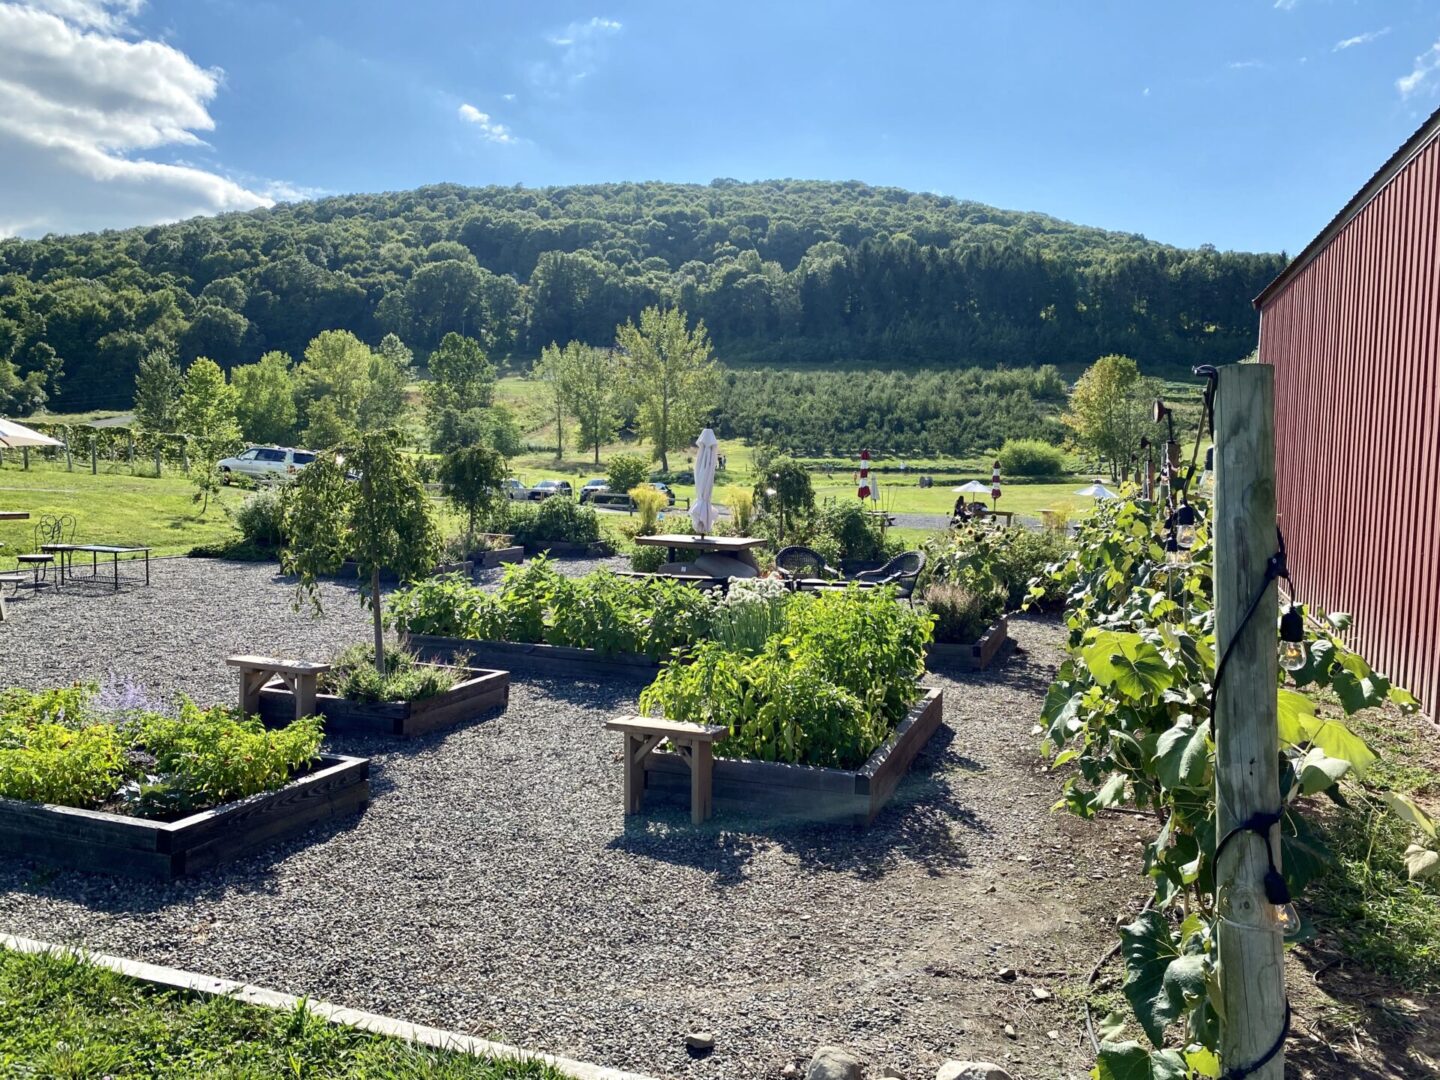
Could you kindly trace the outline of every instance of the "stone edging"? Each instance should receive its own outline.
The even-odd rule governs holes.
[[[225,995],[255,1006],[291,1011],[302,1005],[311,1013],[330,1022],[437,1049],[464,1054],[521,1061],[540,1060],[576,1080],[653,1080],[643,1075],[541,1053],[436,1028],[429,1027],[250,985],[182,970],[90,952],[76,948],[0,933],[0,948],[23,953],[67,953],[124,976],[169,989],[208,995]]]

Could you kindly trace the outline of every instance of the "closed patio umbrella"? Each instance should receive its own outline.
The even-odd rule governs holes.
[[[713,491],[717,465],[717,451],[718,441],[712,429],[706,427],[696,441],[697,451],[694,465],[695,495],[689,513],[694,530],[701,536],[708,535],[719,515],[713,503]]]
[[[859,499],[863,501],[871,496],[871,483],[869,475],[870,453],[867,449],[861,451],[857,494]]]
[[[8,419],[0,418],[0,448],[17,448],[31,446],[59,446],[64,445],[59,441]]]
[[[1001,497],[1000,472],[1000,462],[998,459],[993,463],[990,495],[992,499],[992,509]]]

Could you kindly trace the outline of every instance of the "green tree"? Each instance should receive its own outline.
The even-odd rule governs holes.
[[[719,380],[703,321],[692,332],[688,329],[686,317],[680,309],[651,307],[642,311],[639,323],[628,322],[617,329],[617,344],[623,353],[628,385],[638,406],[641,425],[663,470],[668,472],[668,453],[690,443],[698,432],[705,412],[713,406]]]
[[[404,582],[432,571],[438,558],[442,540],[423,485],[411,461],[399,451],[395,433],[367,432],[342,451],[323,452],[286,488],[284,518],[287,543],[281,554],[284,571],[298,576],[298,596],[309,601],[317,614],[323,613],[317,579],[337,572],[347,559],[354,559],[367,586],[360,593],[361,602],[372,611],[376,669],[382,677],[387,673],[380,578],[382,571],[391,570]],[[355,481],[347,478],[349,472],[359,475]]]
[[[153,350],[141,359],[135,382],[134,412],[137,426],[144,430],[158,432],[174,432],[179,430],[178,406],[185,379],[179,366],[165,351]]]
[[[638,454],[622,453],[611,456],[608,464],[607,483],[610,491],[617,493],[627,492],[645,481],[649,472],[649,466],[645,459]]]
[[[357,410],[357,424],[361,430],[383,430],[394,426],[404,413],[406,388],[413,375],[411,350],[394,334],[387,334],[371,354],[368,369],[368,383]]]
[[[236,416],[237,396],[235,389],[227,384],[224,373],[214,361],[201,356],[193,361],[186,372],[176,411],[179,428],[189,436],[194,451],[190,479],[197,489],[195,500],[201,502],[201,517],[207,512],[209,499],[219,490],[218,460],[235,447],[241,436]]]
[[[802,520],[808,519],[814,513],[814,494],[810,474],[805,468],[791,458],[782,456],[771,459],[760,472],[754,490],[754,500],[765,512],[777,514],[780,539],[784,540],[788,529],[792,529]]]
[[[467,524],[466,528],[467,550],[473,550],[477,519],[483,514],[488,513],[500,496],[500,489],[507,474],[507,466],[504,458],[496,451],[486,446],[474,445],[451,451],[442,461],[439,472],[443,495],[457,511],[465,516]]]
[[[573,373],[571,356],[567,354],[568,346],[564,349],[553,343],[544,348],[539,359],[532,370],[531,377],[544,387],[544,399],[547,417],[555,424],[555,456],[558,461],[563,457],[564,434],[571,396],[571,384]]]
[[[444,452],[485,440],[507,455],[518,451],[518,436],[515,448],[503,447],[485,435],[495,430],[496,422],[492,416],[495,378],[495,371],[479,341],[452,332],[446,334],[429,358],[428,366],[430,377],[424,388],[427,421],[431,434],[432,449]],[[500,442],[509,442],[502,432]]]
[[[13,361],[0,359],[0,413],[15,415],[27,415],[48,399],[44,389],[44,372],[34,371],[21,378]]]
[[[304,359],[295,371],[300,420],[306,426],[302,438],[308,446],[333,447],[359,429],[361,408],[371,389],[372,351],[353,334],[347,331],[329,330],[318,334],[305,349]]]
[[[244,438],[264,443],[286,443],[293,437],[298,416],[295,400],[295,385],[291,358],[282,351],[266,352],[255,364],[238,366],[231,371],[231,384],[237,394],[237,419]]]
[[[1148,429],[1150,404],[1158,391],[1158,384],[1153,380],[1142,378],[1135,360],[1122,355],[1109,355],[1100,358],[1086,370],[1075,385],[1063,421],[1072,429],[1077,446],[1095,456],[1098,462],[1108,462],[1112,479],[1118,479],[1123,468],[1139,450],[1139,442]]]
[[[565,364],[568,369],[567,385],[570,411],[577,420],[580,447],[593,449],[594,463],[599,466],[601,448],[615,438],[619,427],[619,411],[620,381],[618,377],[618,358],[614,350],[598,348],[571,341],[565,348]]]

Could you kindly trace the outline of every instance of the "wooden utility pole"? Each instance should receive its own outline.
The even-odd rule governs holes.
[[[1266,580],[1267,561],[1277,551],[1274,434],[1274,371],[1266,364],[1221,367],[1215,401],[1216,492],[1214,520],[1214,581],[1217,658],[1238,638],[1224,670],[1215,703],[1217,841],[1254,815],[1280,811],[1277,715],[1277,584]],[[1222,1063],[1226,1069],[1251,1067],[1269,1051],[1284,1030],[1286,1002],[1282,926],[1264,887],[1270,845],[1275,867],[1280,867],[1280,831],[1277,824],[1264,835],[1240,831],[1225,847],[1215,870],[1220,983],[1223,1005],[1220,1047]],[[1255,1080],[1284,1080],[1284,1048],[1250,1076]],[[1265,595],[1242,630],[1241,622],[1263,586]]]

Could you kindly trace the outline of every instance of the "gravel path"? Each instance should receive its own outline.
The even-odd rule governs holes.
[[[1112,936],[1112,918],[1139,895],[1139,835],[1127,817],[1089,826],[1049,812],[1060,785],[1036,765],[1033,725],[1058,654],[1059,629],[1049,621],[1014,619],[1011,632],[1024,647],[989,675],[935,680],[946,688],[946,720],[890,806],[864,834],[846,827],[766,830],[724,815],[696,831],[682,808],[627,823],[622,816],[617,738],[600,730],[606,717],[633,706],[638,683],[520,679],[501,718],[411,742],[336,739],[335,749],[374,756],[372,807],[351,826],[330,826],[194,880],[156,885],[0,860],[0,929],[223,976],[669,1078],[767,1078],[825,1042],[851,1046],[875,1073],[887,1064],[918,1080],[949,1056],[1005,1062],[1016,1078],[1082,1077],[1089,1063],[1073,991]],[[347,587],[327,585],[325,619],[291,611],[291,591],[270,566],[170,559],[156,563],[152,589],[21,598],[0,630],[0,683],[39,686],[118,671],[207,702],[231,700],[234,682],[220,658],[237,649],[319,655],[363,636],[368,619]],[[691,1060],[682,1042],[696,1028],[716,1034],[715,1054]],[[996,977],[1007,966],[1021,972],[1013,983]]]

